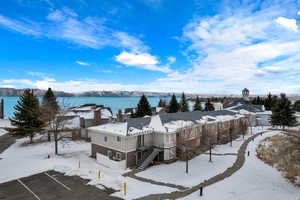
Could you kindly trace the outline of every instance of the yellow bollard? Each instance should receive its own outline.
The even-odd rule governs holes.
[[[80,167],[80,160],[79,159],[77,164],[79,169]]]
[[[101,174],[99,170],[98,172],[98,179],[102,178],[101,177]]]
[[[127,191],[127,186],[125,181],[124,186],[124,194],[126,197]]]

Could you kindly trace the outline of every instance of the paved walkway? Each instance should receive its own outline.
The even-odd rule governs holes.
[[[139,200],[155,200],[160,199],[158,200],[167,199],[175,199],[182,198],[193,193],[197,191],[202,187],[205,187],[213,184],[223,180],[228,177],[229,177],[236,172],[244,165],[245,161],[245,156],[248,144],[258,136],[261,135],[267,131],[263,131],[265,132],[258,133],[252,136],[245,140],[245,141],[241,146],[238,152],[237,158],[235,162],[231,167],[227,168],[224,172],[213,177],[197,185],[192,187],[185,190],[177,191],[171,193],[155,194],[150,195],[143,197],[137,199]],[[160,183],[157,185],[161,185],[164,184],[165,186],[169,186],[168,185],[164,183]],[[137,178],[133,176],[129,177],[135,178]]]

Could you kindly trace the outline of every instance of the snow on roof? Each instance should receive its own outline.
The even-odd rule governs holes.
[[[108,119],[112,117],[113,116],[112,113],[109,108],[102,106],[98,106],[98,107],[94,105],[85,105],[83,106],[75,107],[70,109],[69,112],[67,112],[66,116],[78,116],[85,119],[94,119],[95,117],[95,111],[101,111],[101,118],[106,119]]]
[[[101,109],[101,118],[106,119],[113,117],[112,116],[112,115],[111,111],[106,108],[102,108],[104,109]]]
[[[193,126],[191,125],[194,125],[194,122],[190,121],[178,120],[174,121],[172,121],[164,124],[165,128],[165,131],[162,132],[172,132],[176,131],[181,128]]]
[[[80,111],[78,112],[70,111],[66,113],[66,116],[78,116],[85,119],[94,119],[94,111]]]
[[[102,131],[115,134],[126,136],[127,134],[127,122],[121,122],[119,123],[112,123],[96,126],[88,128],[89,130],[96,131]]]
[[[71,110],[76,111],[87,111],[94,110],[94,107],[92,106],[85,106],[83,107],[76,107],[71,109]]]
[[[101,132],[102,131],[107,132],[112,134],[116,134],[125,136],[139,134],[144,134],[153,132],[167,133],[176,131],[179,129],[192,126],[197,124],[206,123],[210,123],[216,121],[226,121],[239,118],[243,116],[233,112],[227,111],[212,111],[210,112],[194,112],[165,114],[161,115],[155,115],[151,117],[137,118],[129,118],[126,122],[118,123],[111,123],[94,127],[90,127],[89,130],[93,130]]]
[[[149,127],[153,127],[154,131],[163,132],[167,131],[166,130],[166,129],[162,124],[162,122],[159,116],[160,115],[156,115],[152,117],[151,116],[151,120],[149,126]]]
[[[158,113],[163,109],[165,108],[162,107],[155,107],[156,109],[157,114]]]
[[[66,119],[64,124],[64,128],[69,129],[79,129],[80,127],[80,118],[81,117],[77,116],[72,117],[74,118]]]

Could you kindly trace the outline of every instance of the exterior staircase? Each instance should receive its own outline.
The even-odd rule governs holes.
[[[161,151],[160,149],[154,148],[150,154],[148,157],[147,155],[147,157],[138,168],[138,169],[142,170],[146,168],[148,165],[149,167],[149,165]]]

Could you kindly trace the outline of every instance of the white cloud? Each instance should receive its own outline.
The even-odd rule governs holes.
[[[74,63],[84,66],[89,66],[90,64],[86,62],[78,61],[77,61]]]
[[[149,50],[149,49],[150,48],[143,44],[143,42],[137,38],[132,36],[127,33],[123,32],[116,32],[112,35],[116,38],[117,38],[117,45],[124,48],[128,49],[132,52],[138,53],[139,52],[145,52]]]
[[[146,53],[136,54],[138,53],[129,53],[125,51],[122,52],[122,53],[117,56],[116,55],[116,60],[121,63],[127,65],[131,66],[142,65],[154,65],[158,64],[157,58],[156,57]]]
[[[144,69],[156,71],[159,71],[167,73],[171,72],[170,68],[166,66],[158,66],[159,63],[156,57],[151,55],[147,53],[131,53],[124,51],[115,57],[117,62],[121,63],[128,66],[131,66]]]
[[[111,46],[121,48],[135,52],[147,51],[149,49],[139,38],[124,32],[111,28],[105,24],[105,19],[92,17],[80,17],[72,10],[68,8],[62,8],[64,9],[51,11],[46,17],[47,21],[39,22],[34,22],[27,20],[19,20],[13,19],[0,15],[0,26],[19,32],[23,34],[46,37],[52,39],[63,40],[81,46],[95,49],[99,49],[107,46]]]
[[[42,34],[41,33],[38,26],[35,24],[31,24],[20,22],[19,21],[8,18],[2,15],[0,15],[0,26],[3,26],[7,28],[23,34],[30,35],[38,36]]]
[[[6,80],[3,80],[2,83],[7,84],[18,84],[29,85],[33,85],[34,83],[34,81],[26,79],[10,79]]]
[[[112,73],[114,71],[110,70],[102,70],[99,72],[108,73]]]
[[[41,72],[30,72],[26,73],[29,74],[29,75],[43,78],[47,78],[49,75],[45,73]]]
[[[297,33],[298,31],[297,21],[294,19],[290,19],[283,17],[278,17],[275,21],[279,24],[285,28],[289,30]]]
[[[262,69],[268,72],[275,73],[283,72],[285,70],[278,66],[268,66],[263,68]]]
[[[63,21],[65,20],[65,16],[60,10],[56,10],[52,12],[47,16],[48,21],[49,20],[59,22],[59,21]]]
[[[210,17],[197,17],[189,24],[184,29],[182,40],[188,46],[185,52],[193,67],[183,72],[176,71],[168,74],[165,78],[160,78],[158,81],[160,86],[166,87],[172,86],[178,89],[197,92],[222,93],[240,93],[241,88],[246,87],[250,88],[254,93],[281,92],[295,92],[300,87],[293,87],[300,84],[300,80],[291,80],[287,77],[300,73],[300,67],[299,63],[300,55],[300,39],[292,32],[283,31],[281,27],[277,26],[273,21],[279,17],[286,14],[285,10],[274,4],[270,4],[262,9],[257,9],[254,5],[235,8],[225,13]]]
[[[168,58],[167,56],[168,63],[171,64],[175,63],[176,61],[176,57],[170,56]]]

